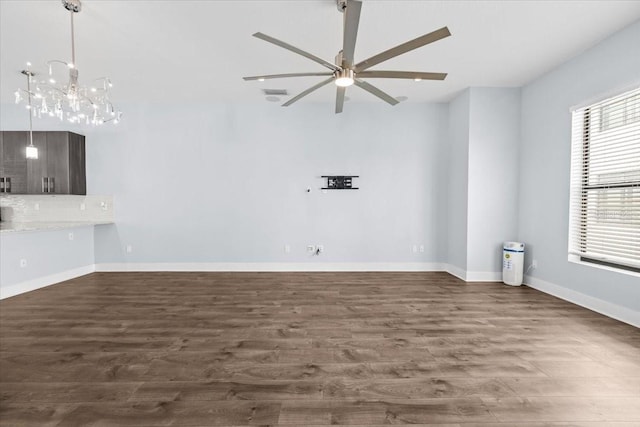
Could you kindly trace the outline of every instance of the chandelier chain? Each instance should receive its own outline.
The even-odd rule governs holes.
[[[75,55],[75,42],[74,21],[74,12],[70,10],[71,32],[71,62],[74,67],[78,64],[76,64]]]

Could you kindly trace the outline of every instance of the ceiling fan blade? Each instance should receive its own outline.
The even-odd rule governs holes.
[[[252,35],[253,36],[271,43],[298,54],[305,57],[326,67],[333,71],[337,71],[338,67],[316,56],[284,42],[262,33],[258,32]]]
[[[296,102],[305,96],[318,89],[334,81],[334,77],[331,77],[317,84],[302,92],[288,101],[281,105],[284,106],[288,106]]]
[[[344,87],[337,87],[336,104],[335,114],[342,113],[345,100],[345,96],[346,88]]]
[[[245,81],[265,79],[272,79],[281,78],[294,77],[317,76],[330,76],[334,74],[330,72],[310,72],[308,73],[292,73],[286,74],[264,75],[258,76],[242,77]]]
[[[412,40],[399,45],[356,64],[355,69],[356,72],[360,72],[380,63],[425,45],[445,38],[451,35],[451,34],[446,26],[433,32],[424,35]]]
[[[365,78],[387,78],[410,79],[435,80],[444,80],[448,74],[446,73],[418,72],[398,71],[385,71],[374,70],[370,71],[363,71],[358,73],[358,77]]]
[[[362,4],[360,1],[352,0],[347,0],[346,7],[344,11],[343,57],[343,66],[352,67],[354,62],[354,55],[358,29]]]
[[[397,100],[381,90],[370,84],[366,82],[356,79],[354,82],[355,85],[376,96],[388,103],[392,105],[395,105],[399,103]]]

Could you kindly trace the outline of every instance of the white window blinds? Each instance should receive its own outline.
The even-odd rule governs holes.
[[[572,111],[572,150],[569,253],[578,256],[583,260],[591,260],[636,269],[640,269],[640,88],[589,106]]]

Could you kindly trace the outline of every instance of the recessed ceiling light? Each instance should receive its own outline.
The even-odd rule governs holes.
[[[402,102],[408,100],[408,97],[406,96],[399,96],[395,98],[397,101]]]
[[[266,80],[263,78],[259,78],[258,80],[259,82],[263,82]]]
[[[276,96],[266,96],[265,99],[269,102],[280,102],[280,98]]]
[[[422,78],[415,78],[414,80],[415,82],[419,82],[422,81]]]

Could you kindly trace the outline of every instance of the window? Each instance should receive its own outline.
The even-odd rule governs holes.
[[[570,259],[596,263],[640,272],[640,88],[589,106],[572,111],[572,150],[569,252]]]

